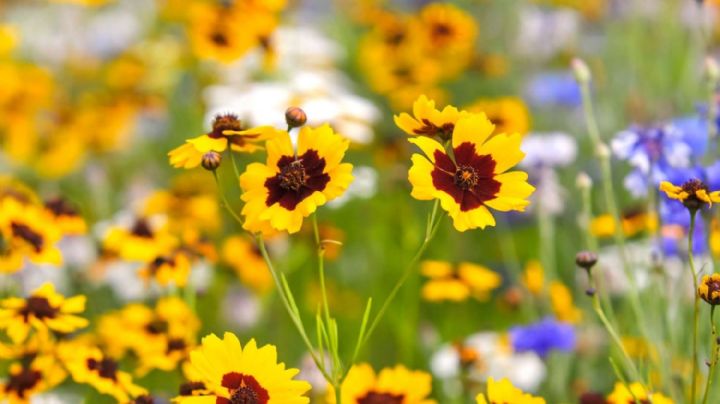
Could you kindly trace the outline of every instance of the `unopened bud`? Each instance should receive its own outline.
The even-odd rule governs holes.
[[[204,153],[201,159],[201,164],[203,168],[210,171],[214,171],[220,166],[222,158],[220,153],[214,151],[211,151]]]
[[[586,295],[590,297],[592,297],[594,296],[596,292],[595,288],[589,287],[585,292]]]
[[[297,107],[291,107],[286,110],[285,115],[286,121],[289,127],[292,128],[303,126],[307,120],[307,116],[305,112],[301,108]]]
[[[720,80],[720,67],[715,59],[711,57],[707,57],[705,60],[705,71],[708,78],[711,82],[716,83]]]
[[[587,65],[583,60],[578,58],[574,58],[571,63],[572,70],[575,78],[577,82],[582,84],[589,83],[591,79],[591,74],[590,70]]]
[[[607,159],[610,157],[610,153],[611,153],[609,148],[607,145],[603,143],[599,143],[597,146],[596,151],[595,151],[598,158],[603,159]]]
[[[587,270],[591,269],[597,262],[598,258],[596,253],[589,251],[581,251],[576,254],[575,262],[578,266]]]
[[[577,188],[582,190],[589,189],[591,188],[593,184],[592,179],[588,174],[584,172],[581,172],[577,175],[576,180],[576,184]]]

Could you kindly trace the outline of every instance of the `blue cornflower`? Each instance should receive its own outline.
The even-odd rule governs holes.
[[[541,357],[546,357],[551,350],[556,350],[568,352],[572,351],[575,347],[576,343],[576,338],[575,331],[572,325],[558,321],[550,317],[546,317],[540,321],[526,326],[517,326],[510,329],[509,333],[512,346],[516,352],[533,351]]]
[[[529,104],[533,106],[543,107],[548,106],[575,107],[580,105],[582,101],[580,88],[572,74],[565,72],[551,72],[538,74],[527,83],[525,94]]]

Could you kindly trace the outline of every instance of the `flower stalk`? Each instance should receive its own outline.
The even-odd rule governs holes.
[[[712,332],[711,335],[711,359],[710,359],[708,376],[706,382],[705,390],[702,403],[707,404],[712,384],[714,377],[715,370],[717,366],[718,358],[718,336],[714,321],[715,305],[711,305],[710,316],[710,324]]]

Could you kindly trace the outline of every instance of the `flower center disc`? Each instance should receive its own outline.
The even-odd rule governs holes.
[[[369,392],[368,394],[358,400],[358,404],[402,404],[405,395],[396,395],[389,393],[385,393]]]
[[[26,321],[30,315],[34,315],[38,319],[54,318],[57,313],[57,309],[51,306],[47,298],[43,297],[35,296],[30,296],[26,301],[25,307],[19,313],[24,316]]]
[[[230,400],[232,404],[256,404],[260,403],[259,398],[257,394],[251,387],[247,386],[243,386],[235,391],[232,395]]]
[[[456,171],[454,177],[454,181],[457,186],[464,190],[470,189],[476,185],[478,181],[478,177],[477,173],[473,167],[467,166],[460,166]]]
[[[296,160],[284,167],[282,169],[279,175],[281,187],[287,190],[292,190],[297,192],[300,188],[306,184],[308,177],[301,160]]]

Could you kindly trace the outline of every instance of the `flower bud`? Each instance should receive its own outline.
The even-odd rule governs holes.
[[[593,252],[589,251],[581,251],[576,254],[576,264],[580,267],[589,270],[596,264],[598,259],[597,255]]]
[[[222,158],[221,154],[217,152],[213,151],[209,151],[204,154],[201,159],[201,164],[203,168],[210,171],[214,171],[220,166]]]
[[[699,296],[709,304],[714,306],[720,304],[720,274],[715,273],[713,274],[704,276],[699,286],[697,292]]]
[[[715,59],[711,57],[707,57],[705,60],[705,71],[708,78],[711,82],[716,83],[720,80],[720,67]]]
[[[302,126],[306,123],[307,119],[307,115],[301,108],[297,107],[291,107],[286,110],[285,114],[285,118],[287,123],[290,128],[293,128]]]
[[[608,159],[610,156],[610,148],[604,143],[600,142],[597,146],[596,150],[595,151],[598,158],[603,159]]]
[[[581,84],[585,84],[590,82],[591,78],[591,74],[590,70],[587,65],[582,59],[578,58],[574,58],[571,63],[571,65],[576,81]]]
[[[576,185],[578,189],[583,190],[591,188],[593,184],[592,179],[588,174],[584,172],[581,172],[577,175],[576,180]]]

